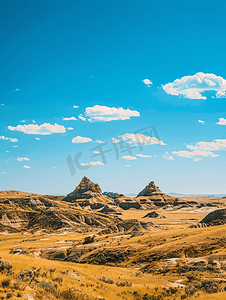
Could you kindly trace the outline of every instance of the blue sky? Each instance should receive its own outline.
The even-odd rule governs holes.
[[[73,190],[85,174],[105,190],[123,193],[137,193],[153,179],[164,192],[193,193],[226,193],[225,177],[226,169],[226,60],[225,56],[226,40],[225,1],[208,2],[204,1],[84,1],[1,1],[0,6],[0,26],[1,62],[0,81],[0,190],[18,190],[48,194],[66,194]],[[85,170],[72,166],[76,173],[72,176],[66,160],[74,157],[81,152],[79,163]],[[154,124],[158,134],[152,132],[151,137],[143,137],[148,134],[142,129]],[[104,151],[112,150],[104,154],[105,160],[95,152],[94,146]]]

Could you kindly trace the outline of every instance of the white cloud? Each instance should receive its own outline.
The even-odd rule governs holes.
[[[168,160],[174,160],[173,156],[169,155],[168,156],[164,155],[162,156]]]
[[[30,169],[31,167],[27,165],[24,165],[23,168]]]
[[[36,140],[41,140],[41,139],[37,137]]]
[[[196,162],[204,159],[201,158],[194,158],[194,159],[192,160]]]
[[[222,125],[226,125],[226,119],[222,118],[219,118],[219,122],[218,122],[215,124]]]
[[[82,163],[80,164],[83,166],[94,166],[103,165],[105,164],[99,161],[95,161],[97,162]]]
[[[22,90],[17,88],[12,92],[17,92]]]
[[[12,147],[17,148],[18,146],[17,144],[16,146],[12,146]]]
[[[112,138],[112,143],[119,143],[121,138],[123,141],[131,144],[134,142],[138,144],[139,145],[154,145],[152,144],[166,145],[161,141],[154,137],[146,136],[142,134],[139,134],[127,133],[123,135],[120,135],[118,139]]]
[[[53,169],[58,169],[55,167],[53,167]]]
[[[8,129],[12,131],[18,131],[23,132],[26,134],[34,134],[45,135],[49,135],[55,133],[65,133],[66,131],[65,127],[56,123],[53,125],[49,123],[44,123],[40,125],[35,124],[21,125],[17,125],[16,127],[8,126]]]
[[[136,116],[140,116],[140,113],[137,111],[128,109],[124,109],[121,107],[117,108],[113,107],[109,107],[105,106],[95,105],[96,106],[86,108],[85,115],[88,119],[88,121],[93,122],[104,122],[116,120],[123,120],[130,119],[130,117]]]
[[[18,142],[18,139],[16,138],[6,137],[4,136],[0,136],[0,139],[5,140],[9,140],[11,142]]]
[[[24,123],[27,121],[24,119],[19,122]]]
[[[20,161],[24,161],[22,160],[29,161],[30,161],[30,159],[26,157],[18,157],[17,160]]]
[[[215,141],[209,142],[201,141],[197,143],[193,146],[194,145],[186,145],[187,148],[191,150],[195,150],[214,151],[222,149],[226,149],[226,139],[216,139]]]
[[[73,120],[78,120],[73,116],[68,118],[64,118],[62,119],[66,121]]]
[[[10,151],[6,150],[7,153]]]
[[[199,123],[205,124],[206,123],[202,120],[198,120]]]
[[[34,120],[31,122],[36,123],[36,121]]]
[[[131,167],[131,165],[126,165],[126,167]]]
[[[195,156],[202,156],[206,157],[209,156],[216,157],[220,155],[216,154],[212,153],[214,152],[203,150],[199,150],[189,151],[184,150],[180,151],[173,151],[172,153],[178,156],[186,158],[193,158]]]
[[[6,172],[0,172],[0,174],[6,174]]]
[[[79,119],[83,120],[81,121],[86,121],[86,119],[81,113],[79,116]]]
[[[1,106],[4,106],[4,104],[1,104]]]
[[[122,159],[131,160],[136,160],[137,158],[130,155],[126,156],[123,156]]]
[[[105,141],[97,140],[94,142],[105,144],[103,143],[107,143]]]
[[[79,106],[75,105],[74,104],[73,108],[79,108]]]
[[[60,175],[56,176],[59,177],[63,177]]]
[[[101,152],[99,151],[94,151],[95,154],[99,154]]]
[[[83,137],[79,136],[77,136],[72,139],[72,143],[85,143],[90,142],[93,140],[91,138]]]
[[[67,130],[73,130],[75,128],[69,127],[68,126]]]
[[[146,155],[140,154],[136,154],[137,157],[148,158],[153,157],[150,155]]]
[[[202,95],[203,92],[208,91],[216,91],[216,98],[225,97],[226,95],[226,80],[219,76],[212,74],[199,72],[192,76],[185,76],[180,79],[176,79],[174,82],[163,85],[162,86],[165,92],[172,95],[183,96],[184,98],[195,99],[206,99],[206,97]]]
[[[143,80],[142,80],[144,84],[145,84],[149,87],[153,84],[149,79],[145,79]]]

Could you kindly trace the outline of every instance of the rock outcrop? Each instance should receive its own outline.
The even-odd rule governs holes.
[[[147,214],[142,218],[152,218],[161,219],[166,217],[162,215],[161,215],[154,211],[152,212]]]
[[[69,201],[79,199],[88,199],[96,196],[100,196],[102,195],[102,191],[99,185],[98,184],[94,184],[88,177],[84,176],[79,184],[75,189],[74,191],[68,194],[66,198],[65,198],[62,200]]]
[[[211,212],[207,215],[198,223],[194,225],[191,225],[190,228],[199,228],[219,225],[223,225],[226,224],[226,209],[218,209]]]
[[[144,199],[144,198],[152,201],[155,206],[160,207],[170,204],[175,205],[176,201],[175,203],[176,198],[169,196],[164,193],[155,185],[154,181],[151,181],[137,196],[136,198],[139,198],[141,203]]]

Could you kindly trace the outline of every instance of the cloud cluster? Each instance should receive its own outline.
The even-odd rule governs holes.
[[[46,135],[49,135],[55,133],[65,133],[66,131],[65,127],[56,123],[53,125],[49,123],[44,123],[40,125],[35,124],[21,125],[17,125],[16,127],[8,126],[8,129],[12,131],[17,131],[22,132],[26,134]]]
[[[69,118],[66,117],[62,119],[65,121],[74,120],[78,120],[73,116],[71,117],[67,117]]]
[[[0,136],[0,139],[5,140],[9,140],[11,142],[18,142],[18,139],[16,138],[6,137],[4,136]]]
[[[27,161],[30,161],[30,159],[26,157],[18,157],[17,160],[20,161],[25,161],[23,160]]]
[[[161,141],[159,140],[155,137],[148,136],[141,134],[125,133],[127,134],[121,135],[120,135],[118,139],[112,138],[112,143],[119,143],[120,141],[124,141],[124,142],[132,144],[136,143],[139,145],[151,145],[155,144],[162,145],[166,145]]]
[[[226,149],[226,139],[216,139],[215,141],[209,142],[201,141],[197,143],[194,145],[186,145],[186,147],[192,151],[183,150],[181,151],[173,151],[172,153],[178,156],[188,158],[195,158],[193,157],[198,156],[209,157],[207,156],[214,157],[218,157],[219,155],[214,153],[213,151],[223,150]],[[194,159],[194,161],[199,161],[196,159]]]
[[[222,125],[226,125],[226,119],[222,118],[219,118],[219,121],[215,124]]]
[[[93,122],[104,122],[118,120],[126,120],[131,118],[129,117],[140,116],[140,114],[137,110],[124,109],[121,107],[118,108],[114,107],[110,107],[104,106],[96,105],[92,107],[87,107],[85,111],[85,115],[88,119],[88,121]]]
[[[225,97],[226,95],[226,80],[220,76],[217,76],[214,74],[198,72],[194,75],[190,76],[185,76],[179,79],[177,79],[173,82],[161,86],[167,94],[182,96],[185,98],[194,99],[206,99],[206,97],[202,95],[203,92],[208,91],[216,91],[216,98]]]
[[[72,139],[72,143],[85,143],[90,142],[93,140],[90,138],[85,137],[77,136],[73,138]]]

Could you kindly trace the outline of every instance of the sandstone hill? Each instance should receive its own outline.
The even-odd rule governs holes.
[[[135,197],[140,200],[140,204],[146,204],[153,205],[157,207],[162,207],[168,205],[178,206],[181,205],[187,205],[192,204],[192,205],[196,204],[198,204],[193,201],[192,202],[194,203],[191,203],[188,201],[177,198],[170,196],[169,196],[164,193],[155,185],[154,181],[152,181]]]
[[[192,228],[197,227],[207,227],[211,226],[222,225],[226,224],[226,209],[222,209],[217,209],[211,212],[204,217],[200,222],[195,225],[191,225],[190,227]]]
[[[62,201],[62,197],[58,196],[41,195],[28,193],[21,193],[17,191],[7,192],[0,192],[0,232],[22,232],[31,230],[32,231],[47,231],[45,232],[59,231],[88,232],[94,230],[103,229],[110,225],[115,223],[114,218],[105,215],[99,212],[95,212],[84,210],[75,204]]]

